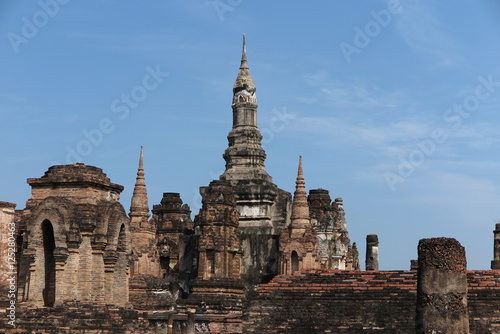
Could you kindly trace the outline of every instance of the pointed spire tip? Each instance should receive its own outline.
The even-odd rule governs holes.
[[[242,64],[244,60],[245,62],[246,60],[246,36],[247,35],[243,34],[243,38],[242,51]]]
[[[146,221],[149,216],[149,211],[147,193],[145,181],[145,177],[143,161],[143,147],[141,144],[140,149],[139,164],[137,172],[136,182],[133,190],[133,194],[131,199],[130,216],[140,216],[145,217]]]
[[[139,165],[139,170],[142,170],[143,168],[143,147],[141,144],[140,149]]]

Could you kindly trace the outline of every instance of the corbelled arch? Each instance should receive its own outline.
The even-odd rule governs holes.
[[[71,227],[71,221],[76,208],[71,202],[61,198],[49,197],[37,205],[33,211],[28,222],[26,246],[22,256],[26,262],[27,272],[21,272],[19,282],[21,298],[36,306],[53,306],[65,298],[67,290],[64,285],[65,277],[64,271],[69,252],[67,239],[68,231]]]
[[[59,165],[50,167],[41,178],[28,179],[28,183],[32,188],[32,197],[26,202],[25,216],[25,224],[22,228],[23,240],[20,268],[20,293],[23,301],[27,301],[37,307],[56,305],[65,302],[83,301],[127,305],[128,299],[129,228],[129,222],[123,206],[119,202],[119,195],[124,187],[113,183],[100,168],[77,163],[70,165]],[[115,267],[120,267],[123,281],[113,284],[114,280]],[[121,249],[117,249],[121,239]],[[120,294],[120,298],[114,298]]]

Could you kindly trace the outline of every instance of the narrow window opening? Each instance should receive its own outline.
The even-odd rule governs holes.
[[[299,260],[298,255],[296,251],[292,251],[291,255],[292,267],[292,272],[295,272],[299,270]]]
[[[55,259],[54,255],[55,243],[53,227],[50,221],[44,220],[42,224],[43,245],[44,253],[44,267],[45,271],[44,278],[44,287],[42,293],[43,294],[44,306],[51,307],[55,304]]]

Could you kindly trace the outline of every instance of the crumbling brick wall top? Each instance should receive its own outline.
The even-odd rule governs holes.
[[[414,316],[416,297],[416,271],[372,271],[368,272],[337,270],[308,270],[289,276],[277,276],[269,283],[258,287],[255,295],[251,296],[243,318],[244,333],[307,333],[320,332],[343,333],[411,333],[414,329]]]
[[[424,267],[432,267],[438,269],[446,269],[461,272],[466,272],[466,262],[465,249],[457,240],[450,238],[431,238],[429,239],[424,239],[420,240],[418,248],[419,250],[419,266]]]
[[[103,172],[101,168],[86,165],[82,163],[77,163],[70,165],[57,165],[50,167],[41,178],[28,178],[27,183],[33,187],[49,185],[55,183],[86,183],[112,189],[119,192],[123,191],[124,187],[120,185],[112,183],[105,173]]]
[[[277,289],[286,290],[301,290],[305,289],[318,290],[342,289],[357,290],[364,290],[371,289],[378,290],[391,287],[416,292],[416,271],[384,271],[376,272],[372,271],[366,272],[343,270],[318,270],[313,269],[299,272],[289,276],[277,276],[270,283],[260,285],[257,289],[258,294],[263,295],[268,294],[272,291]]]
[[[249,299],[243,318],[244,333],[299,333],[320,332],[343,333],[415,333],[416,292],[417,288],[417,271],[387,271],[369,272],[330,270],[308,270],[289,276],[277,276],[270,283],[261,285]],[[500,326],[500,271],[467,271],[469,312],[471,333],[497,333]]]
[[[7,202],[3,201],[0,201],[0,208],[14,209],[17,205],[14,203]]]

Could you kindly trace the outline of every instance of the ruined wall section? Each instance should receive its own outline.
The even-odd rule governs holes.
[[[84,165],[83,163],[77,163],[70,165],[59,165],[50,167],[41,178],[31,178],[26,181],[32,187],[31,194],[31,198],[27,201],[26,208],[28,211],[45,199],[49,197],[70,197],[75,203],[96,204],[101,200],[110,201],[119,201],[121,191],[123,191],[123,186],[112,183],[102,169],[97,167]]]
[[[193,281],[191,295],[185,300],[180,301],[186,308],[197,313],[218,314],[241,314],[244,295],[244,289],[241,277],[241,253],[240,240],[238,234],[239,215],[236,206],[236,199],[233,189],[227,181],[212,181],[209,186],[200,188],[200,192],[202,196],[202,207],[198,216],[199,237],[198,246],[198,276]]]
[[[196,276],[197,262],[197,238],[194,232],[194,224],[190,217],[191,211],[188,205],[184,204],[178,193],[164,193],[160,204],[153,206],[153,216],[151,220],[156,230],[154,242],[150,242],[145,254],[149,255],[151,263],[157,264],[156,271],[146,275],[135,275],[130,282],[130,300],[136,309],[146,310],[165,309],[173,306],[178,298],[185,298],[190,292],[191,280]]]
[[[191,211],[188,205],[183,203],[179,193],[164,193],[160,205],[153,205],[153,220],[156,227],[157,235],[157,246],[156,244],[157,253],[160,259],[161,269],[160,276],[166,278],[174,274],[178,274],[180,263],[183,259],[186,246],[186,239],[184,236],[193,234],[194,226],[193,222],[190,217]]]
[[[309,191],[308,201],[310,209],[311,220],[318,239],[321,255],[321,267],[325,269],[336,269],[359,270],[359,261],[357,257],[357,249],[353,248],[349,237],[342,198],[337,198],[332,202],[328,190],[322,189],[314,189]]]
[[[156,326],[146,319],[142,318],[140,313],[134,310],[108,306],[72,302],[52,308],[30,308],[22,307],[18,309],[16,314],[17,318],[15,328],[7,324],[4,317],[0,317],[0,332],[5,333],[28,334],[36,333],[53,334],[91,334],[95,333],[108,334],[138,333],[145,334],[157,334],[163,332],[157,331],[161,326]]]
[[[500,333],[500,270],[483,270],[479,271],[467,271],[468,290],[467,294],[469,314],[470,332],[475,334],[484,333]]]
[[[268,284],[260,285],[255,294],[250,297],[243,316],[244,333],[302,333],[319,332],[346,333],[415,333],[415,314],[417,298],[417,271],[381,271],[375,272],[324,270],[312,270],[289,276],[277,276]],[[500,271],[485,271],[467,271],[468,291],[468,302],[471,333],[499,333],[500,323]]]
[[[100,168],[78,164],[53,166],[40,178],[27,179],[32,189],[32,196],[28,201],[23,217],[25,226],[21,231],[22,241],[19,275],[18,300],[36,307],[61,305],[64,301],[85,300],[125,306],[128,302],[130,242],[129,220],[122,205],[118,201],[122,186],[112,183]]]
[[[416,272],[393,271],[389,272],[375,272],[311,270],[288,276],[278,276],[268,284],[259,286],[256,295],[250,297],[249,304],[243,317],[244,333],[305,333],[330,331],[334,333],[414,333],[414,320],[416,296]]]

